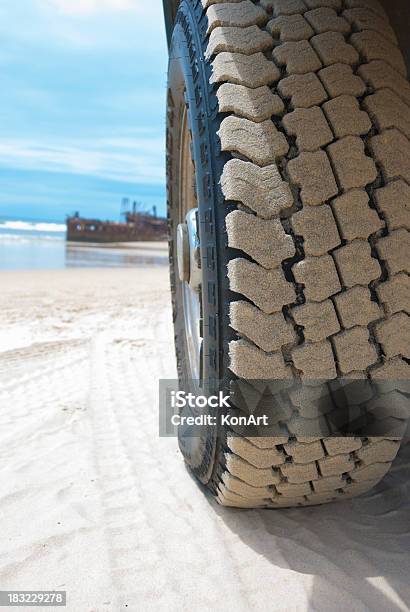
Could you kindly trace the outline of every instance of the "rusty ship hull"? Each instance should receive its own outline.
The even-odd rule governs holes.
[[[167,239],[167,220],[148,215],[132,214],[127,214],[125,223],[120,223],[83,218],[75,216],[67,218],[67,241],[74,242],[105,243],[115,243],[138,242],[162,241]]]

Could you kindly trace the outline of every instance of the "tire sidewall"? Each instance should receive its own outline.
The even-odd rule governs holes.
[[[203,378],[208,394],[219,391],[222,368],[223,342],[220,311],[221,283],[226,275],[221,269],[224,264],[219,256],[224,232],[217,230],[224,227],[223,197],[219,185],[219,179],[226,161],[221,154],[216,135],[220,124],[216,94],[210,84],[211,68],[204,56],[204,45],[206,40],[207,20],[201,5],[195,2],[196,8],[187,0],[182,0],[177,16],[171,42],[168,76],[167,135],[167,169],[169,234],[175,341],[180,389],[188,390],[189,383],[182,294],[182,286],[178,278],[176,246],[176,232],[179,221],[178,211],[180,164],[179,148],[183,113],[187,107],[187,119],[192,141],[192,155],[195,168],[197,203],[199,214],[199,235],[201,247],[202,295]],[[209,482],[214,466],[219,434],[218,427],[201,428],[201,435],[194,438],[186,428],[179,430],[179,445],[185,459],[197,477],[204,483]],[[217,408],[206,413],[215,416]]]

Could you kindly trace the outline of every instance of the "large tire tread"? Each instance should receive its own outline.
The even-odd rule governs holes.
[[[374,381],[385,378],[409,379],[409,275],[410,91],[404,61],[386,16],[378,0],[230,0],[201,0],[208,19],[208,50],[222,119],[219,134],[222,152],[231,152],[220,182],[227,204],[237,204],[226,216],[227,243],[233,254],[228,269],[230,288],[239,298],[230,305],[230,322],[238,337],[229,344],[230,369],[239,379],[274,378],[317,379],[362,378]],[[340,438],[307,436],[308,409],[291,397],[287,436],[279,438],[241,438],[228,431],[213,476],[214,491],[221,504],[238,507],[291,507],[347,499],[370,489],[386,474],[400,446],[400,437],[362,437]],[[406,421],[400,389],[392,389],[393,419]]]

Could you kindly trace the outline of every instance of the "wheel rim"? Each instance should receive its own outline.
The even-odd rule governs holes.
[[[177,231],[177,248],[178,274],[182,290],[187,358],[191,380],[201,381],[201,367],[202,341],[200,325],[201,315],[201,302],[202,282],[198,217],[198,211],[195,190],[195,169],[191,153],[191,137],[188,126],[187,110],[185,108],[182,124],[180,150],[180,172],[179,223]]]

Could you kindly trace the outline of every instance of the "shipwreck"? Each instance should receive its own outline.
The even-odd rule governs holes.
[[[157,210],[154,205],[152,212],[143,211],[139,210],[139,206],[135,201],[131,209],[129,207],[129,199],[124,199],[122,203],[122,213],[125,222],[105,221],[95,219],[83,218],[78,211],[72,216],[67,217],[66,223],[67,227],[66,241],[96,243],[116,243],[137,242],[162,241],[167,239],[167,220],[157,216]]]

